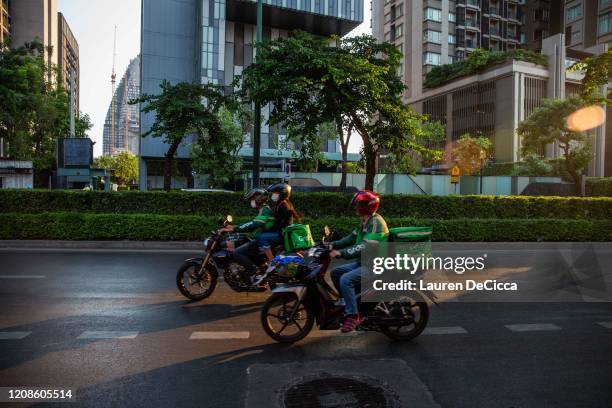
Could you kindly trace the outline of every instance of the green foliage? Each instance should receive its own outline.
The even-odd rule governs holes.
[[[173,159],[180,144],[186,135],[195,134],[200,146],[208,146],[212,149],[220,149],[217,137],[221,133],[218,113],[221,107],[232,104],[231,100],[225,96],[222,87],[211,84],[199,84],[182,82],[173,85],[165,79],[160,85],[161,93],[157,95],[144,94],[136,100],[131,100],[129,104],[141,104],[141,111],[145,113],[155,112],[155,120],[151,128],[141,136],[163,137],[169,147],[165,156],[164,175],[164,190],[169,191],[171,187],[171,175]]]
[[[115,156],[100,156],[94,160],[94,166],[100,168],[113,171],[112,172],[111,180],[119,186],[126,186],[135,183],[138,178],[138,158],[129,152],[121,152]]]
[[[289,129],[298,129],[301,140],[307,147],[316,146],[319,140],[315,136],[323,123],[337,123],[338,134],[344,127],[355,129],[363,141],[366,166],[366,188],[372,189],[377,167],[377,155],[384,149],[404,159],[415,155],[422,156],[436,154],[418,142],[425,132],[422,128],[426,118],[416,114],[402,102],[401,98],[405,87],[396,73],[400,65],[401,55],[394,45],[386,42],[379,43],[371,36],[366,35],[352,38],[320,38],[304,32],[297,32],[293,36],[265,42],[259,45],[257,61],[245,69],[242,76],[243,93],[253,100],[264,104],[271,103],[273,107],[269,121],[270,125],[282,124]]]
[[[604,177],[598,178],[594,177],[590,177],[586,179],[586,195],[596,197],[596,196],[607,197],[612,197],[612,177]]]
[[[89,115],[85,113],[81,112],[79,116],[75,118],[75,137],[88,137],[87,132],[93,127],[93,123],[92,123]]]
[[[559,177],[558,173],[556,169],[556,161],[553,159],[542,159],[536,154],[529,154],[524,157],[522,162],[498,163],[491,163],[483,168],[483,176],[515,176],[538,177]]]
[[[34,186],[47,186],[49,178],[55,167],[55,151],[57,138],[68,136],[70,123],[70,107],[68,94],[58,79],[59,73],[57,67],[49,65],[45,59],[45,48],[38,40],[12,49],[9,44],[0,44],[0,135],[7,144],[7,153],[9,157],[18,160],[32,160],[34,164]],[[92,127],[88,116],[84,114],[76,118],[75,125],[76,136],[82,137]]]
[[[434,88],[443,85],[461,77],[473,75],[484,71],[496,65],[500,64],[513,60],[518,60],[546,66],[547,62],[546,57],[542,55],[529,50],[517,50],[504,52],[494,51],[487,51],[483,49],[476,49],[469,54],[466,59],[451,64],[447,64],[434,67],[426,76],[424,84],[425,88]]]
[[[462,175],[471,175],[478,174],[483,167],[492,155],[492,143],[489,138],[482,136],[476,137],[472,137],[468,134],[463,134],[457,141],[449,152],[449,161],[454,163],[459,166]]]
[[[122,192],[49,190],[0,190],[0,213],[38,213],[60,211],[87,213],[128,213],[219,216],[229,213],[238,216],[253,216],[253,211],[244,200],[242,193],[197,193],[174,191],[168,193],[160,192]],[[422,219],[487,218],[507,219],[513,218],[612,219],[612,198],[497,196],[436,196],[414,195],[383,195],[380,213],[386,217],[412,217]],[[307,217],[317,218],[350,216],[349,204],[353,194],[333,193],[295,193],[292,198],[297,210]]]
[[[192,145],[190,152],[193,169],[197,174],[210,174],[209,183],[211,187],[221,187],[228,182],[232,182],[242,173],[242,159],[238,153],[243,144],[245,135],[249,133],[253,121],[252,112],[243,105],[238,105],[234,111],[222,106],[217,113],[219,127],[210,127],[205,133],[204,137],[199,137],[196,143]]]
[[[540,107],[536,108],[529,117],[520,123],[518,127],[518,132],[521,137],[522,155],[538,154],[547,144],[557,142],[563,156],[556,159],[553,165],[558,173],[565,179],[573,182],[578,186],[581,181],[581,172],[586,167],[593,157],[592,148],[586,133],[573,131],[568,128],[567,119],[569,115],[584,106],[584,101],[577,98],[570,98],[566,99],[545,99]]]
[[[604,103],[608,105],[612,104],[612,89],[608,89],[608,95],[602,96],[600,92],[600,88],[612,81],[612,49],[602,54],[586,58],[578,62],[568,69],[571,71],[584,71],[584,77],[582,82],[582,86],[581,98],[588,104]]]
[[[365,174],[365,169],[362,162],[348,162],[346,163],[347,173],[358,174]]]
[[[210,216],[206,217],[182,215],[121,214],[48,213],[30,214],[1,213],[0,218],[0,239],[50,239],[73,240],[199,240],[218,227],[218,217]],[[433,230],[433,240],[438,241],[501,241],[612,241],[612,220],[514,219],[459,219],[445,220],[435,219],[395,218],[387,218],[388,225],[392,227],[403,226],[431,226]],[[342,234],[347,234],[356,227],[355,217],[325,218],[314,218],[308,217],[303,221],[310,225],[314,236],[318,240],[325,224]],[[235,221],[242,222],[249,218],[240,217]]]

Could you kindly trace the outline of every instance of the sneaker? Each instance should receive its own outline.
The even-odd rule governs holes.
[[[346,304],[343,298],[340,298],[335,301],[334,306],[338,307],[342,307],[346,306]]]
[[[347,333],[352,331],[359,327],[364,320],[364,318],[357,314],[358,315],[347,315],[344,320],[341,330],[342,333]]]

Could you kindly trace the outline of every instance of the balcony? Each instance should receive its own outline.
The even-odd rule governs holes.
[[[480,4],[479,0],[466,0],[466,5],[471,7],[480,8]]]
[[[466,18],[465,21],[465,26],[471,28],[478,29],[480,28],[479,23],[479,21],[475,18]]]
[[[500,10],[499,7],[495,6],[491,6],[489,9],[489,14],[492,15],[501,16]]]
[[[472,39],[466,39],[465,42],[465,47],[469,49],[474,49],[478,48],[478,43],[476,40]]]

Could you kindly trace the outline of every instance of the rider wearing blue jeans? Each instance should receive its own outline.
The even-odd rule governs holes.
[[[256,238],[257,244],[266,254],[270,262],[273,258],[273,254],[271,248],[282,243],[283,239],[282,234],[283,229],[289,225],[293,224],[294,220],[298,215],[289,199],[291,194],[291,185],[284,183],[278,183],[268,188],[268,191],[271,195],[271,200],[273,201],[274,223],[271,228],[266,231],[259,234]]]
[[[354,259],[360,257],[362,251],[365,247],[366,242],[383,240],[389,232],[385,220],[377,213],[380,203],[380,199],[378,195],[370,191],[359,191],[353,198],[351,204],[361,219],[361,225],[349,235],[341,240],[332,242],[332,250],[330,254],[332,258]],[[345,333],[354,330],[363,322],[363,317],[359,316],[355,288],[360,285],[362,268],[360,260],[339,266],[331,271],[331,277],[334,284],[341,294],[345,302],[345,319],[341,330]]]

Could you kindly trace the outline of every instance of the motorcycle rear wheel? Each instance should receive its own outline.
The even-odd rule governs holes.
[[[204,299],[208,297],[214,292],[217,282],[217,276],[216,271],[212,271],[213,265],[206,266],[201,276],[197,276],[197,275],[201,268],[201,263],[190,261],[191,262],[186,262],[178,269],[176,277],[176,283],[180,293],[188,299],[196,301]],[[200,287],[200,291],[195,292],[188,288],[195,284]],[[186,280],[189,281],[189,285],[186,284]]]
[[[292,319],[288,319],[298,300],[295,294],[286,292],[275,293],[269,297],[262,308],[260,317],[262,326],[266,334],[277,342],[284,343],[294,343],[306,337],[312,329],[315,320],[314,311],[307,304],[301,303]],[[286,334],[289,327],[296,329],[292,334]]]

